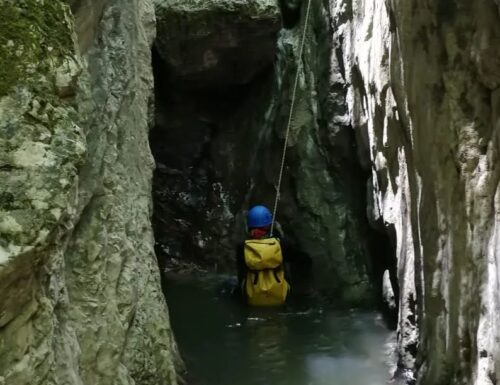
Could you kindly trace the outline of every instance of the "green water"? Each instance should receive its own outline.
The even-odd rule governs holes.
[[[337,311],[305,299],[292,301],[286,307],[278,309],[257,309],[244,307],[223,288],[222,277],[201,281],[170,279],[166,289],[172,324],[182,355],[189,372],[189,384],[200,385],[382,385],[387,383],[389,369],[386,363],[389,361],[386,353],[391,336],[376,313],[353,311]]]

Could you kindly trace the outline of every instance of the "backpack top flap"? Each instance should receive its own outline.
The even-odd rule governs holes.
[[[245,263],[250,270],[259,270],[274,269],[280,266],[283,261],[281,247],[278,239],[274,238],[268,238],[266,239],[253,239],[245,241],[244,249]]]

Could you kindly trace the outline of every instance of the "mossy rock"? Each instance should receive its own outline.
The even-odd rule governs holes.
[[[50,72],[51,67],[56,67],[62,63],[66,55],[74,50],[71,21],[68,6],[62,1],[12,0],[0,0],[0,69],[0,97],[7,95],[13,86],[33,82],[33,80]]]
[[[81,69],[76,52],[71,14],[68,6],[64,1],[21,0],[17,1],[0,0],[0,76],[0,180],[0,253],[0,262],[4,263],[27,247],[42,243],[69,209],[77,181],[78,167],[82,163],[86,148],[84,133],[78,124],[80,117],[74,107],[77,82]]]

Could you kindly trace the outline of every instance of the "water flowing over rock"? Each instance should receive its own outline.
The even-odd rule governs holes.
[[[148,103],[152,90],[150,47],[155,31],[153,6],[148,1],[112,0],[104,2],[72,1],[77,23],[74,28],[69,7],[62,1],[1,1],[0,8],[2,36],[0,52],[2,59],[0,99],[0,274],[0,384],[11,385],[58,384],[175,384],[177,354],[169,326],[167,310],[160,286],[150,222],[151,208],[150,187],[153,162],[148,145]],[[81,52],[76,48],[75,39],[79,37]]]

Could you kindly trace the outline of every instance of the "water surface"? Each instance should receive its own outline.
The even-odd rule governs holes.
[[[224,283],[225,277],[213,277],[209,279],[197,280],[169,279],[166,289],[172,324],[182,356],[190,373],[190,381],[197,385],[382,385],[387,383],[389,369],[386,363],[390,360],[386,353],[391,336],[376,313],[353,311],[337,311],[319,303],[304,299],[293,300],[283,308],[257,309],[244,307],[228,293],[228,287]]]

